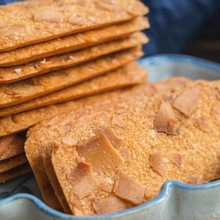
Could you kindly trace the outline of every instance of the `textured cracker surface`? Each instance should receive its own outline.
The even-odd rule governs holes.
[[[5,85],[0,86],[0,107],[7,107],[11,106],[15,104],[21,103],[40,96],[51,93],[58,90],[65,88],[69,86],[92,78],[96,76],[101,75],[107,72],[118,68],[138,58],[143,55],[139,47],[137,48],[133,48],[109,55],[105,56],[78,66],[54,72],[28,79]]]
[[[184,87],[167,93],[165,92],[147,99],[129,110],[117,112],[113,115],[106,115],[103,118],[86,116],[77,123],[76,127],[71,129],[71,131],[57,141],[55,141],[55,148],[52,155],[52,161],[55,172],[69,206],[73,213],[88,215],[98,214],[94,208],[94,202],[112,196],[127,204],[128,201],[110,191],[100,188],[100,184],[106,183],[113,187],[119,174],[122,173],[133,181],[139,183],[144,190],[144,195],[142,203],[157,195],[163,183],[167,180],[174,179],[189,183],[205,183],[220,177],[219,156],[219,147],[220,128],[219,111],[215,106],[219,106],[220,96],[220,86],[219,81],[213,82],[198,81],[189,83]],[[99,135],[99,132],[106,128],[110,129],[116,136],[122,140],[122,144],[116,148],[119,153],[128,152],[129,157],[117,167],[113,169],[99,170],[94,170],[91,164],[92,173],[95,183],[90,192],[80,199],[76,195],[77,188],[74,189],[73,172],[80,163],[90,163],[85,158],[81,158],[77,147]],[[170,103],[172,107],[172,111],[175,117],[172,126],[176,127],[178,132],[172,135],[162,132],[157,132],[154,125],[156,117],[163,102]],[[182,109],[175,106],[175,100],[181,97],[188,91],[196,91],[199,93],[198,99],[195,103],[195,107],[188,117],[182,113]],[[174,154],[181,158],[181,161],[176,161],[170,156]],[[190,97],[184,97],[186,104]],[[135,206],[130,204],[126,207]]]
[[[17,113],[48,105],[55,104],[84,97],[86,96],[95,95],[95,94],[112,90],[130,86],[141,83],[146,80],[147,76],[146,71],[138,65],[134,63],[129,64],[116,70],[103,75],[81,83],[76,85],[71,86],[64,89],[35,99],[16,105],[12,106],[8,108],[4,108],[0,109],[0,117],[7,116]]]
[[[132,0],[124,1],[116,0],[111,8],[111,2],[107,2],[103,3],[95,0],[82,2],[78,2],[63,1],[38,3],[26,2],[14,3],[0,7],[0,33],[1,37],[0,42],[0,51],[8,51],[23,46],[39,42],[41,42],[79,32],[122,22],[145,14],[149,11],[141,2]]]
[[[10,51],[0,53],[0,66],[13,66],[17,65],[22,64],[36,60],[43,59],[47,57],[56,55],[61,54],[67,52],[73,51],[95,45],[112,40],[122,38],[123,36],[127,36],[132,33],[138,31],[142,30],[149,27],[149,23],[147,19],[143,17],[139,17],[139,18],[120,24],[85,32],[72,35],[36,44],[20,48]],[[0,69],[1,77],[4,70]]]

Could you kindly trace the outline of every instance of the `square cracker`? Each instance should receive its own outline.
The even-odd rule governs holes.
[[[141,44],[147,43],[148,39],[143,33],[137,32],[121,39],[116,40],[108,42],[88,48],[77,51],[67,53],[60,55],[53,56],[49,58],[46,58],[21,65],[12,67],[6,67],[0,68],[0,84],[6,84],[18,81],[40,75],[56,70],[62,69],[75,66],[95,59],[105,55],[137,46]]]
[[[4,108],[0,109],[0,117],[12,115],[18,113],[37,108],[45,106],[64,102],[92,95],[99,93],[130,86],[141,83],[146,81],[147,75],[145,70],[135,63],[130,63],[123,67],[116,70],[92,79],[81,83],[76,85],[71,86],[53,93],[43,96],[34,99],[20,104],[12,106],[8,108]]]
[[[47,195],[46,189],[50,188],[50,192],[54,191],[50,183],[52,184],[61,203],[64,210],[68,213],[70,212],[69,208],[61,191],[59,185],[56,180],[50,160],[50,156],[52,148],[50,144],[52,139],[63,136],[66,132],[74,127],[77,122],[77,120],[85,115],[93,114],[97,119],[97,115],[102,116],[106,114],[111,115],[115,111],[119,112],[123,109],[130,106],[146,97],[148,97],[155,93],[155,85],[148,85],[135,86],[133,89],[121,90],[84,99],[78,102],[77,108],[73,111],[67,114],[62,114],[38,124],[29,130],[28,137],[25,147],[28,158],[34,172],[39,185],[46,202],[53,205],[55,204],[54,199],[51,202],[51,198]],[[169,80],[157,83],[156,86],[157,90],[165,91],[165,89],[163,85],[166,84],[166,90],[183,86],[190,80],[183,78],[174,78]],[[45,163],[44,167],[38,165],[42,164],[42,160]],[[49,183],[48,176],[51,181]]]
[[[72,35],[40,43],[20,48],[10,51],[0,53],[0,66],[13,66],[27,63],[33,61],[60,54],[85,48],[92,46],[112,40],[119,39],[125,36],[127,36],[134,32],[142,30],[149,27],[149,23],[147,19],[143,17],[139,17],[139,18],[120,24],[85,32]]]
[[[103,115],[103,118],[86,115],[74,125],[71,131],[55,141],[51,159],[56,176],[71,210],[74,215],[84,215],[105,214],[136,206],[156,196],[159,192],[163,183],[168,180],[173,179],[194,184],[205,183],[220,177],[219,166],[219,138],[220,134],[219,108],[220,103],[219,96],[220,92],[219,81],[212,82],[199,81],[188,83],[183,87],[167,92],[163,92],[142,101],[128,110]],[[113,200],[119,203],[113,203],[109,210],[109,202]]]
[[[56,91],[78,83],[95,77],[103,74],[107,72],[118,68],[138,58],[143,55],[139,47],[128,49],[123,51],[108,55],[86,63],[78,65],[78,66],[54,72],[28,79],[5,85],[0,86],[0,107],[7,107],[30,100],[34,98],[42,96]]]
[[[128,0],[127,1],[115,0],[114,3],[110,1],[98,1],[94,0],[84,1],[82,5],[80,1],[76,2],[66,1],[62,0],[62,1],[38,3],[24,2],[13,3],[0,7],[0,48],[0,52],[7,51],[20,47],[40,42],[42,42],[71,34],[106,26],[130,20],[131,19],[148,13],[148,8],[143,5],[140,1]]]

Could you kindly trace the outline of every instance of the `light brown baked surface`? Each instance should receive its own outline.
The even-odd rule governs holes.
[[[61,136],[73,127],[75,127],[77,120],[85,115],[93,114],[95,117],[102,116],[106,114],[111,114],[115,111],[119,111],[127,106],[142,100],[146,96],[150,96],[155,93],[155,85],[146,84],[146,85],[135,86],[131,89],[120,90],[79,100],[77,106],[75,106],[75,110],[67,114],[60,115],[37,124],[28,131],[28,138],[25,147],[27,156],[35,175],[42,193],[47,203],[53,206],[57,203],[57,198],[52,198],[46,193],[49,188],[51,193],[53,189],[50,183],[52,184],[65,212],[71,213],[60,188],[53,171],[53,167],[51,166],[50,155],[52,149],[50,144],[51,140],[55,139],[59,136]],[[183,78],[174,78],[157,83],[159,84],[168,83],[171,89],[182,86],[190,80]],[[157,86],[158,92],[161,86]],[[44,161],[44,167],[38,165],[41,164],[42,166]],[[48,176],[50,180],[49,183]]]
[[[62,1],[38,3],[22,2],[9,4],[5,6],[0,6],[0,49],[1,52],[18,48],[24,46],[57,38],[58,37],[106,26],[122,22],[146,14],[149,10],[139,1],[130,0],[126,1],[115,0],[114,3],[110,1],[106,2],[95,1],[95,0],[84,2],[86,3],[65,1],[61,0]]]
[[[128,63],[135,60],[144,54],[139,47],[129,49],[99,58],[95,60],[70,68],[53,72],[40,76],[9,84],[0,86],[0,108],[7,107],[30,100],[34,98],[42,96],[56,91],[78,83],[95,77],[103,74],[123,66]]]
[[[0,174],[4,172],[8,171],[21,165],[27,162],[27,159],[24,153],[22,153],[20,154],[15,156],[8,159],[7,159],[0,161]]]
[[[86,114],[90,114],[93,112],[98,112],[102,115],[103,114],[111,114],[116,108],[120,109],[121,103],[128,105],[139,100],[144,96],[148,94],[152,94],[154,90],[151,86],[141,86],[139,87],[135,87],[130,91],[129,89],[116,91],[99,95],[92,97],[87,98],[84,100],[76,102],[75,110],[68,114],[63,114],[42,122],[43,123],[38,124],[29,130],[28,134],[28,138],[25,144],[25,151],[29,162],[35,175],[39,187],[42,193],[44,199],[47,204],[51,204],[54,206],[53,198],[49,196],[47,198],[47,192],[46,192],[49,187],[50,181],[49,183],[48,177],[44,168],[43,163],[42,157],[44,156],[46,158],[50,156],[49,152],[47,154],[47,147],[50,152],[51,150],[49,144],[53,138],[56,138],[63,135],[65,133],[70,129],[75,126],[77,119],[81,117]],[[62,204],[64,210],[69,212],[68,207],[64,204]]]
[[[4,183],[8,181],[17,177],[19,177],[32,172],[32,171],[29,165],[27,164],[29,163],[24,163],[26,164],[23,164],[15,168],[5,172],[1,173],[0,174],[0,183]]]
[[[112,40],[119,39],[126,36],[130,35],[131,33],[139,31],[149,27],[149,23],[147,19],[143,17],[140,17],[124,23],[123,23],[90,31],[85,32],[72,35],[36,44],[20,48],[10,51],[0,53],[0,66],[13,66],[22,64],[37,60],[42,59],[42,60],[48,57],[64,53],[81,49],[96,45]],[[3,73],[1,68],[0,69],[0,81]],[[11,67],[12,69],[15,67]]]
[[[174,179],[193,184],[205,183],[220,177],[219,157],[220,117],[219,107],[220,103],[220,82],[197,81],[188,83],[184,88],[161,93],[145,100],[129,110],[117,112],[113,115],[106,115],[102,118],[86,116],[77,122],[75,128],[61,138],[55,140],[52,156],[53,167],[66,199],[73,214],[78,215],[89,215],[109,213],[136,206],[156,196],[160,190],[163,183],[167,180]]]
[[[147,43],[148,39],[144,34],[138,32],[128,36],[128,37],[102,44],[81,50],[75,52],[71,52],[60,55],[57,55],[46,59],[46,58],[26,64],[13,67],[0,68],[0,83],[5,84],[11,83],[17,81],[35,76],[44,74],[54,70],[57,70],[70,67],[84,63],[105,55],[137,46],[141,44]]]
[[[4,160],[6,160],[10,158],[20,154],[24,152],[24,143],[26,139],[25,134],[14,134],[12,135],[11,135],[3,137],[0,138],[0,162]]]
[[[47,95],[16,105],[6,108],[0,108],[0,117],[7,116],[36,108],[53,104],[61,103],[67,101],[76,99],[92,95],[99,93],[110,91],[112,90],[130,86],[141,83],[147,79],[147,74],[145,70],[136,63],[131,63],[116,70],[84,82],[69,87]]]

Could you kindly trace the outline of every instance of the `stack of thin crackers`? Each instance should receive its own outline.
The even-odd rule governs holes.
[[[149,22],[145,16],[149,11],[139,0],[59,0],[53,1],[27,1],[0,6],[0,118],[0,182],[4,182],[18,176],[22,175],[31,171],[24,152],[25,133],[32,126],[41,121],[59,114],[71,111],[80,103],[87,103],[86,97],[95,95],[110,91],[140,84],[146,81],[147,72],[134,61],[143,55],[141,45],[147,43],[149,39],[140,31],[149,27]]]

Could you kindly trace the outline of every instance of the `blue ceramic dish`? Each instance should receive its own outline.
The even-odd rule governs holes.
[[[152,200],[139,206],[113,214],[99,216],[77,217],[58,212],[50,208],[42,202],[41,197],[34,178],[32,175],[28,175],[28,176],[11,181],[9,183],[0,185],[0,220],[96,220],[135,220],[139,219],[150,220],[220,220],[220,179],[206,184],[198,185],[191,185],[172,180],[166,182],[163,186],[159,195]],[[195,79],[206,79],[213,80],[220,79],[220,65],[200,59],[187,56],[177,55],[161,55],[142,59],[139,61],[149,72],[149,80],[154,81],[173,76],[186,76]]]

